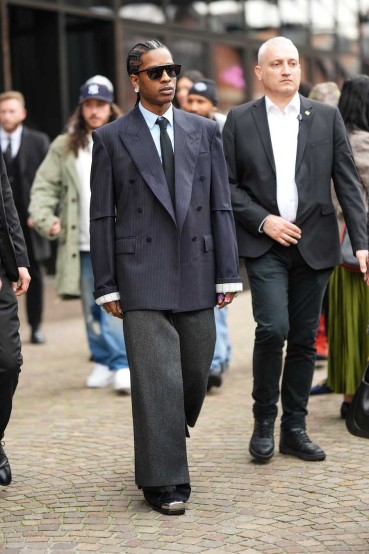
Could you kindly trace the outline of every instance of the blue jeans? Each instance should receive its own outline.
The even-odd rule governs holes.
[[[81,277],[81,297],[88,341],[90,350],[95,362],[106,366],[113,371],[123,368],[128,368],[128,363],[123,333],[123,324],[121,319],[111,316],[104,311],[97,305],[93,296],[94,283],[90,252],[81,252],[80,253]]]
[[[211,370],[219,371],[220,374],[229,365],[231,354],[231,346],[227,318],[228,320],[228,307],[221,309],[215,308],[214,311],[216,327],[216,341],[214,354],[211,366]]]

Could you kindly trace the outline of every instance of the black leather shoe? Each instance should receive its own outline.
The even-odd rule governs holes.
[[[208,377],[208,381],[207,390],[208,391],[213,387],[220,387],[222,384],[223,379],[222,372],[222,371],[210,369]]]
[[[145,499],[150,506],[156,511],[164,515],[183,515],[185,512],[185,505],[183,500],[181,500],[180,495],[176,493],[176,490],[169,492],[158,492],[148,491],[143,489]]]
[[[46,339],[41,330],[40,327],[33,327],[31,333],[31,337],[30,342],[33,344],[44,344],[46,341]]]
[[[266,419],[264,420],[255,420],[253,434],[250,441],[249,450],[250,454],[259,462],[265,462],[271,459],[274,454],[274,420]]]
[[[289,429],[281,429],[280,442],[280,453],[294,456],[306,461],[323,461],[326,457],[325,452],[316,444],[311,441],[304,428],[293,428]]]
[[[11,484],[12,478],[11,470],[8,459],[6,455],[2,445],[0,443],[0,485],[3,486],[7,486]]]

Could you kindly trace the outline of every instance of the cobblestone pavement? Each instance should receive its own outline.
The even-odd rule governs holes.
[[[269,464],[261,465],[252,462],[248,453],[248,443],[252,428],[251,405],[251,357],[254,326],[249,292],[241,294],[230,309],[230,320],[234,351],[232,365],[223,387],[213,391],[207,396],[202,415],[188,443],[193,492],[185,516],[168,518],[150,510],[135,486],[133,474],[133,446],[130,397],[116,395],[111,389],[89,390],[83,385],[91,368],[78,301],[61,302],[54,297],[52,280],[49,280],[45,331],[49,342],[44,346],[28,345],[28,328],[22,324],[25,360],[11,421],[6,436],[6,449],[13,469],[13,484],[0,490],[0,553],[63,553],[67,552],[138,553],[262,553],[369,552],[369,442],[349,436],[338,414],[341,399],[335,395],[313,397],[310,403],[309,432],[327,452],[327,461],[310,463],[277,454]],[[323,368],[316,372],[316,381],[326,373]]]

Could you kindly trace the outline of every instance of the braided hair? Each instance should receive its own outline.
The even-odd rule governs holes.
[[[128,75],[136,74],[141,64],[142,60],[142,56],[146,53],[153,50],[160,49],[164,49],[169,50],[166,46],[159,41],[155,39],[143,43],[139,43],[134,46],[130,51],[127,56],[127,60],[126,65]],[[139,91],[137,94],[136,105],[138,104],[140,100]]]

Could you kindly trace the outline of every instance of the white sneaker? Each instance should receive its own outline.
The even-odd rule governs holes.
[[[130,393],[131,389],[130,375],[130,371],[129,368],[121,368],[113,372],[114,376],[114,387],[115,391],[119,393],[121,392]]]
[[[114,378],[114,374],[107,366],[97,363],[96,363],[93,369],[86,382],[86,386],[92,388],[103,388],[108,386],[113,383]]]

